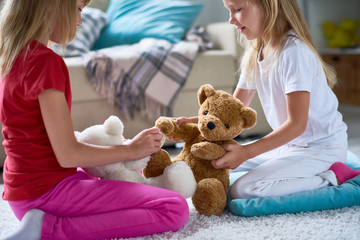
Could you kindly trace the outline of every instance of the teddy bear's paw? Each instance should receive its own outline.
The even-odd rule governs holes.
[[[192,197],[196,191],[197,183],[191,169],[185,162],[181,161],[178,161],[165,168],[163,175],[166,186],[165,187],[166,189],[171,190],[177,192],[181,194],[186,198]]]
[[[172,162],[169,155],[165,150],[161,149],[159,149],[161,150],[151,156],[150,160],[147,164],[146,168],[143,169],[143,173],[146,178],[154,177],[162,175],[164,171],[165,167],[166,167],[172,164]]]
[[[193,155],[202,159],[211,160],[216,160],[220,158],[226,153],[225,149],[218,145],[214,143],[208,142],[198,142],[200,143],[193,144],[191,147],[191,152]]]
[[[174,130],[174,125],[172,119],[167,117],[161,117],[155,121],[155,126],[160,129],[163,134],[167,135],[173,132]]]
[[[192,199],[193,204],[196,210],[201,214],[209,216],[212,215],[220,215],[224,209],[226,205],[226,193],[222,184],[218,179],[214,178],[208,178],[200,181],[197,186],[197,189]]]
[[[131,161],[124,161],[124,166],[129,169],[132,170],[141,170],[145,168],[150,160],[150,156],[148,156],[144,158],[139,160]]]

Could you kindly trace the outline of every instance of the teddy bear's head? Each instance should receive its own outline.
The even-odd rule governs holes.
[[[124,144],[124,138],[123,136],[124,126],[122,122],[118,117],[114,116],[110,116],[103,124],[95,125],[87,128],[81,132],[75,132],[75,135],[78,141],[90,144],[105,146],[121,145]]]
[[[198,99],[200,106],[198,114],[198,127],[203,137],[209,141],[219,141],[232,139],[239,135],[242,131],[244,129],[250,128],[254,126],[256,122],[256,113],[253,109],[244,106],[242,102],[227,92],[220,90],[215,90],[210,84],[204,84],[198,91]]]

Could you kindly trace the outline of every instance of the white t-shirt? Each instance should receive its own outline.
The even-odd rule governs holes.
[[[337,111],[338,107],[338,101],[335,95],[328,85],[321,63],[317,59],[315,55],[307,46],[297,38],[289,36],[280,54],[277,63],[274,54],[264,61],[258,61],[259,71],[258,78],[254,79],[253,84],[249,86],[246,82],[245,74],[241,74],[237,87],[245,89],[256,89],[268,122],[272,129],[276,129],[287,120],[286,94],[297,91],[305,91],[310,92],[310,102],[308,120],[306,129],[304,133],[290,142],[289,144],[301,146],[307,146],[312,143],[331,144],[345,144],[338,141],[343,141],[344,137],[338,137],[346,134],[347,127],[342,119],[342,115]],[[267,64],[272,64],[270,70]],[[295,35],[293,31],[289,33]]]

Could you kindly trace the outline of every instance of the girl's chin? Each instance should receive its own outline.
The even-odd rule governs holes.
[[[252,40],[250,39],[249,38],[248,31],[245,30],[248,30],[244,27],[240,28],[238,28],[238,29],[242,35],[243,34],[246,38],[248,40]]]
[[[249,38],[249,36],[247,34],[241,33],[246,39],[250,41],[251,40],[253,39]]]
[[[254,37],[253,35],[250,35],[247,33],[242,32],[242,36],[243,34],[248,41],[254,40],[258,37]]]

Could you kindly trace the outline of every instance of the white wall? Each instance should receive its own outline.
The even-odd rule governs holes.
[[[322,48],[326,47],[326,41],[322,34],[321,23],[325,21],[332,21],[339,22],[343,18],[350,18],[360,20],[360,0],[298,0],[301,7],[308,22],[311,33],[318,48]],[[223,0],[188,0],[186,1],[199,2],[204,4],[202,11],[193,25],[205,25],[209,23],[221,21],[228,21],[228,12],[223,5]]]
[[[222,21],[228,21],[229,19],[229,15],[228,10],[224,7],[223,0],[186,0],[184,1],[199,2],[204,4],[204,6],[200,14],[194,24],[195,25],[205,25],[209,23],[217,22]],[[303,8],[304,3],[303,5],[304,0],[298,0],[302,8]]]
[[[224,21],[228,21],[228,17],[229,15],[227,9],[226,10],[224,6],[222,0],[186,0],[188,1],[195,2],[199,2],[204,4],[204,6],[201,12],[195,22],[194,25],[205,25],[209,23]]]

